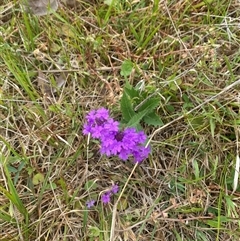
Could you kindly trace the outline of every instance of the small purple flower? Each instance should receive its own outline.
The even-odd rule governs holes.
[[[107,192],[103,194],[102,193],[101,199],[104,204],[108,204],[110,202],[111,192]]]
[[[119,187],[116,183],[115,185],[113,185],[111,189],[111,193],[115,194],[118,193],[119,189]]]
[[[87,208],[91,208],[93,205],[94,207],[94,205],[96,201],[94,200],[88,200],[86,203]]]

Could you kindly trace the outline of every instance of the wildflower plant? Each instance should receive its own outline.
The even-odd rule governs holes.
[[[141,100],[141,98],[146,99],[146,96],[140,94],[140,92],[128,84],[124,89],[123,96],[121,100],[121,109],[123,113],[123,120],[121,123],[112,118],[108,109],[102,107],[96,110],[91,110],[86,116],[86,122],[83,128],[83,135],[89,135],[93,138],[98,140],[100,144],[100,153],[108,157],[112,156],[116,156],[123,161],[130,159],[136,164],[140,164],[143,160],[147,158],[151,150],[150,146],[146,146],[147,136],[141,129],[140,122],[142,120],[148,120],[150,124],[161,125],[161,121],[154,111],[159,103],[159,97],[154,97],[150,98],[139,106],[139,103],[134,100],[136,98]],[[111,190],[104,192],[101,196],[102,203],[106,204],[110,202],[112,196],[117,193],[119,189],[118,185],[114,184]],[[89,209],[95,204],[95,200],[89,200],[86,204]],[[134,105],[138,104],[138,113],[134,109]]]
[[[150,152],[150,147],[144,147],[147,138],[143,131],[137,131],[136,128],[128,127],[121,129],[119,122],[113,120],[109,115],[109,111],[103,107],[99,109],[90,111],[86,118],[87,122],[84,126],[83,133],[84,135],[91,134],[92,137],[99,139],[101,146],[100,150],[101,154],[105,154],[107,156],[118,156],[121,160],[126,161],[130,156],[133,157],[133,161],[136,163],[140,163],[147,157]]]

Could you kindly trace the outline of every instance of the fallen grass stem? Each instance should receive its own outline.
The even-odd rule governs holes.
[[[132,170],[132,171],[129,176],[117,200],[114,205],[112,215],[111,231],[110,236],[110,241],[114,241],[115,227],[116,217],[118,204],[128,184],[135,170],[138,165],[138,163],[136,163]]]

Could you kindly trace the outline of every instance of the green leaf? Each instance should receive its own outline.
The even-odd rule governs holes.
[[[99,228],[98,227],[94,227],[90,226],[89,229],[89,236],[92,237],[99,237],[99,236],[101,232]]]
[[[112,3],[113,5],[114,0],[104,0],[104,4],[108,5],[109,7]]]
[[[136,127],[144,117],[145,116],[149,113],[149,110],[145,109],[145,110],[140,112],[136,114],[131,118],[127,124],[128,128],[129,127],[133,126]]]
[[[6,174],[8,186],[9,192],[0,185],[0,192],[2,192],[4,196],[5,196],[16,206],[20,213],[22,213],[25,219],[26,225],[28,222],[28,212],[23,203],[19,197],[18,193],[11,179],[11,176],[6,166],[4,166],[5,176]]]
[[[117,205],[117,209],[118,211],[122,211],[126,210],[126,209],[128,206],[128,200],[126,198],[122,197],[121,198],[118,203]]]
[[[55,190],[57,188],[57,184],[53,182],[50,181],[46,186],[46,189],[51,190]]]
[[[138,111],[142,111],[146,109],[150,112],[149,113],[151,112],[159,106],[160,98],[158,97],[154,97],[156,98],[151,98],[145,101],[144,100],[140,106],[139,105]]]
[[[183,99],[185,103],[191,103],[190,99],[189,98],[186,94],[184,94],[182,95],[182,99]]]
[[[155,113],[153,112],[149,114],[143,118],[143,120],[146,124],[156,126],[154,127],[158,126],[162,126],[163,125],[163,121],[161,120],[160,116],[159,116]]]
[[[183,94],[182,97],[184,102],[183,107],[184,109],[185,107],[185,109],[194,107],[193,103],[192,103],[186,94]]]
[[[90,180],[85,183],[84,188],[86,191],[90,191],[91,190],[92,191],[97,189],[98,185],[96,184],[97,183],[91,180]]]
[[[15,218],[14,218],[5,212],[6,211],[0,210],[0,219],[1,219],[6,222],[12,223],[12,224],[16,223],[16,222]]]
[[[60,187],[61,185],[62,190],[66,191],[67,189],[67,184],[65,180],[61,177],[57,180],[57,183]]]
[[[88,210],[84,210],[83,213],[83,229],[86,233],[87,224],[88,222],[88,214],[89,214]],[[76,209],[80,209],[80,205],[79,207],[77,206],[73,207]]]
[[[147,113],[146,111],[141,111],[143,112],[138,113],[131,118],[127,124],[128,127],[136,127]]]
[[[188,118],[191,125],[194,129],[203,127],[205,125],[204,123],[205,121],[203,116],[195,116],[197,117],[189,115]]]
[[[127,94],[124,92],[120,102],[120,105],[122,113],[124,120],[128,122],[135,114],[135,113],[132,106],[130,98],[128,98]]]
[[[125,77],[129,76],[131,73],[133,68],[133,64],[131,60],[127,60],[123,61],[123,62],[121,66],[121,69],[120,74]]]
[[[34,185],[37,185],[43,182],[44,180],[44,175],[41,173],[36,173],[38,174],[34,175],[32,181]]]
[[[207,235],[203,232],[198,230],[197,232],[196,230],[196,236],[197,240],[202,241],[208,241],[209,240],[208,237],[204,236]]]
[[[174,113],[175,111],[175,109],[173,105],[166,105],[165,107],[167,110],[168,111],[171,113]]]
[[[10,165],[7,165],[8,171],[11,173],[17,173],[18,170],[14,167]]]
[[[169,83],[168,83],[170,90],[175,91],[177,91],[178,90],[180,85],[182,84],[182,80],[180,79],[178,79],[174,81],[172,80],[175,78],[175,74],[169,78]]]
[[[215,120],[212,118],[210,118],[210,128],[212,137],[214,138],[215,134],[215,130],[216,126]]]
[[[194,159],[192,163],[194,171],[194,174],[196,179],[199,179],[199,175],[200,171],[199,169],[198,162]]]
[[[139,91],[134,88],[129,84],[130,85],[125,85],[124,90],[123,92],[127,94],[131,99],[135,98],[139,98]]]
[[[158,101],[157,103],[155,99],[150,99],[146,101],[139,109],[143,110],[139,112],[132,117],[127,124],[127,126],[137,126],[142,119],[149,114],[158,106]]]
[[[68,203],[70,198],[68,191],[68,189],[66,181],[65,182],[64,178],[60,177],[57,181],[57,184],[61,187],[64,194],[64,197],[66,201],[66,203]],[[47,186],[46,187],[47,189]]]

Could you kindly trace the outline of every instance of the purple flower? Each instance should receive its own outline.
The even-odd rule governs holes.
[[[94,110],[90,111],[86,117],[86,118],[89,122],[91,121],[95,121],[97,119],[103,119],[107,120],[110,116],[109,115],[109,110],[106,109],[102,107],[103,108],[97,109],[99,110]]]
[[[102,194],[101,199],[101,201],[105,204],[109,203],[112,195],[117,193],[119,190],[119,186],[116,184],[114,184],[109,191],[106,192]]]
[[[113,185],[111,189],[111,193],[114,194],[118,193],[119,189],[119,187],[116,183],[115,185]]]
[[[110,117],[108,109],[103,108],[98,109],[90,111],[86,117],[87,123],[84,124],[83,133],[84,135],[91,134],[93,138],[96,138],[100,140],[101,147],[100,150],[101,154],[104,154],[108,156],[114,155],[125,161],[131,156],[133,157],[135,163],[139,163],[143,161],[149,155],[150,151],[149,147],[145,148],[144,145],[145,144],[147,137],[142,130],[138,132],[135,128],[129,127],[122,130],[119,127],[119,122],[115,121]]]
[[[106,134],[106,132],[110,133],[114,133],[118,131],[119,127],[119,122],[115,121],[111,118],[107,119],[109,120],[104,124],[105,131],[107,131],[103,134]]]
[[[150,151],[150,149],[149,148],[145,148],[143,144],[144,144],[147,138],[143,131],[137,132],[135,128],[126,128],[125,130],[113,131],[107,135],[102,136],[101,141],[101,147],[100,151],[102,154],[106,154],[108,156],[113,155],[117,155],[120,159],[125,160],[127,160],[129,156],[134,156],[135,163],[136,162],[140,162],[147,157]]]
[[[101,199],[104,204],[106,204],[110,202],[111,192],[107,192],[103,194],[102,193]]]
[[[104,124],[110,119],[109,112],[109,111],[104,108],[102,108],[98,110],[93,110],[89,112],[87,116],[86,115],[87,122],[85,125],[84,123],[83,134],[86,134],[84,135],[91,134],[94,138],[98,138],[101,137],[102,133],[105,129],[104,128]]]
[[[92,208],[90,207],[94,206],[95,202],[95,200],[88,200],[86,203],[87,208]]]
[[[102,138],[104,135],[118,130],[118,126],[119,124],[118,122],[113,120],[109,115],[109,111],[104,108],[100,108],[102,109],[90,111],[86,117],[87,121],[88,122],[84,124],[83,130],[83,134],[88,135],[86,134],[91,134],[93,138],[97,138],[102,139]]]

